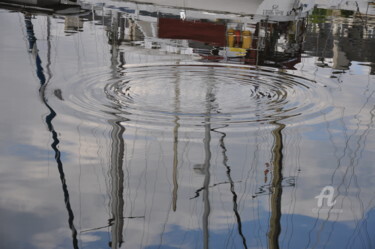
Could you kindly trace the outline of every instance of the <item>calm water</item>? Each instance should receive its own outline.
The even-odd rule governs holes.
[[[252,13],[243,12],[220,1],[210,7],[192,0],[170,7],[139,3],[108,1],[104,4],[93,0],[82,3],[80,15],[49,14],[0,8],[0,101],[1,128],[0,139],[0,248],[29,248],[267,248],[375,248],[375,172],[374,168],[375,154],[375,7],[366,1],[336,6],[320,6],[309,10],[310,15],[289,13],[277,5]]]

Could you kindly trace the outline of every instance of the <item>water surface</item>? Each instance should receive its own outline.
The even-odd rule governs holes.
[[[109,0],[104,4],[93,0],[80,3],[81,11],[73,15],[16,10],[0,9],[1,36],[0,41],[1,117],[0,218],[1,248],[313,248],[375,248],[374,178],[375,52],[374,5],[363,1],[359,5],[317,6],[302,13],[286,13],[282,5],[256,13],[217,12],[221,7],[196,9],[194,1],[188,2],[192,6],[170,6]]]

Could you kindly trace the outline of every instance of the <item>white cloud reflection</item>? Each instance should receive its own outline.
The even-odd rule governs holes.
[[[103,99],[103,109],[113,108],[113,113],[104,113],[96,109],[92,113],[102,113],[97,119],[87,112],[74,110],[72,100],[81,82],[74,82],[75,77],[85,76],[87,72],[105,69],[105,77],[112,83],[110,53],[104,28],[90,23],[84,23],[84,32],[68,37],[61,35],[62,23],[52,18],[52,77],[46,89],[48,103],[57,114],[51,121],[60,141],[57,147],[63,167],[71,209],[74,214],[74,225],[78,232],[79,246],[108,242],[113,225],[108,227],[115,199],[110,191],[123,185],[123,225],[124,248],[149,247],[170,241],[170,246],[192,248],[188,238],[185,244],[178,245],[169,235],[177,231],[193,237],[202,244],[203,217],[207,207],[202,197],[206,189],[202,189],[205,176],[196,167],[204,162],[206,156],[204,146],[207,124],[202,116],[193,126],[184,117],[168,116],[164,126],[150,128],[153,124],[143,125],[142,120],[115,109],[111,101]],[[331,71],[318,68],[312,59],[302,60],[296,73],[326,85],[326,91],[332,102],[332,110],[305,121],[301,118],[281,120],[287,127],[282,130],[283,142],[283,189],[281,205],[283,237],[290,236],[291,241],[297,240],[286,226],[301,226],[317,219],[317,214],[311,210],[317,207],[316,197],[324,186],[333,185],[338,195],[336,208],[344,211],[337,215],[330,213],[319,213],[319,222],[327,222],[327,230],[333,221],[338,223],[338,230],[363,223],[373,206],[375,172],[372,166],[375,137],[373,123],[374,84],[369,84],[374,78],[355,65],[356,76],[346,73],[340,76],[340,83],[329,77]],[[1,215],[6,222],[0,226],[0,232],[5,248],[69,248],[72,244],[72,233],[69,227],[69,217],[55,150],[51,146],[54,141],[45,119],[50,111],[40,99],[39,92],[40,83],[36,75],[32,55],[28,54],[22,14],[16,13],[0,12],[0,23],[5,23],[0,43],[1,59],[0,74],[2,86],[0,112],[2,116],[0,183],[2,191],[0,199]],[[272,123],[240,126],[241,132],[231,127],[211,127],[211,157],[209,191],[210,210],[209,228],[214,238],[241,241],[236,214],[240,215],[244,232],[253,248],[261,248],[269,228],[270,194],[268,188],[275,173],[267,164],[272,164],[275,139],[273,133],[279,125]],[[121,126],[126,130],[120,136],[124,142],[122,164],[123,181],[118,187],[114,185],[115,180],[111,174],[113,143],[110,133]],[[37,16],[33,21],[38,39],[38,44],[45,71],[46,65],[45,16]],[[143,88],[136,92],[156,99],[152,88]],[[188,101],[194,96],[205,99],[201,89],[193,89]],[[178,183],[176,209],[173,209],[175,183],[173,176]],[[63,101],[53,95],[53,89],[61,89]],[[174,147],[176,123],[181,124],[178,128],[178,146]],[[122,50],[126,53],[134,48],[125,45]],[[97,95],[105,97],[103,88]],[[175,159],[178,160],[177,168],[173,169]],[[144,63],[144,57],[140,56],[139,63]],[[317,75],[309,69],[319,70]],[[315,228],[307,227],[305,233]],[[262,234],[251,234],[257,230]],[[77,89],[70,88],[77,83]]]

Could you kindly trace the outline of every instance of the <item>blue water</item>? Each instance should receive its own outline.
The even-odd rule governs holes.
[[[374,5],[363,1],[357,6],[350,2],[332,7],[319,5],[296,15],[283,12],[281,1],[268,17],[258,14],[243,13],[220,2],[211,9],[205,4],[197,8],[195,1],[187,1],[185,9],[177,3],[173,6],[130,2],[124,1],[107,1],[103,4],[93,0],[80,3],[78,13],[56,13],[22,9],[1,5],[0,14],[0,101],[1,128],[0,139],[0,248],[265,248],[375,248],[374,183],[375,136],[374,127],[375,103],[375,32]],[[226,29],[221,38],[209,32],[215,29]],[[250,31],[252,40],[247,46],[243,30]],[[179,25],[184,32],[178,33],[173,25]],[[161,22],[171,23],[165,31]],[[219,12],[223,8],[234,13]],[[188,31],[188,25],[193,25],[193,31]]]

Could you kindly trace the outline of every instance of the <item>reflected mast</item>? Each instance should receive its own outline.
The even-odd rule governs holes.
[[[173,169],[172,175],[173,181],[172,202],[173,210],[175,213],[177,209],[178,187],[178,178],[177,180],[178,174],[178,130],[180,126],[179,121],[180,119],[178,115],[179,111],[180,103],[179,97],[180,99],[180,91],[178,81],[178,79],[175,85],[175,119],[174,121],[175,125],[173,131],[174,140],[173,145],[173,155],[174,153],[173,162]],[[178,77],[176,74],[176,78]]]
[[[238,210],[238,205],[237,201],[238,197],[234,187],[234,182],[231,175],[231,168],[228,164],[228,160],[227,151],[224,141],[225,137],[226,137],[226,133],[222,132],[220,132],[216,130],[216,132],[220,133],[222,135],[220,139],[220,146],[222,149],[223,160],[223,164],[226,168],[226,172],[230,186],[230,192],[232,193],[233,197],[233,211],[237,220],[238,232],[242,240],[243,245],[245,249],[247,249],[248,248],[246,238],[244,234],[243,233],[242,226],[242,222],[240,214]]]
[[[117,249],[121,247],[123,242],[124,213],[124,200],[123,196],[124,188],[124,175],[123,166],[125,151],[125,143],[123,137],[125,130],[121,123],[121,118],[116,118],[108,121],[112,127],[111,136],[111,146],[110,167],[109,171],[111,179],[111,194],[110,205],[112,217],[109,220],[109,226],[111,226],[111,240],[108,245],[113,249]],[[122,59],[123,54],[119,53],[118,47],[122,37],[118,38],[118,32],[120,16],[118,12],[112,19],[112,28],[110,41],[111,43],[111,63],[113,70],[114,77],[116,78],[117,72],[117,67],[119,55],[120,55],[120,66],[125,63]]]
[[[210,206],[209,195],[210,173],[211,149],[210,151],[211,135],[211,105],[212,89],[211,84],[206,94],[206,99],[207,103],[206,106],[205,125],[204,123],[205,128],[204,147],[205,157],[202,171],[204,175],[203,189],[203,193],[204,209],[202,221],[203,227],[203,249],[209,249],[209,217],[211,209]]]
[[[109,221],[109,225],[111,226],[111,240],[110,244],[111,248],[115,249],[120,248],[123,242],[123,233],[124,219],[123,215],[124,203],[123,195],[124,187],[123,185],[124,181],[123,163],[124,157],[124,152],[125,148],[123,136],[125,129],[121,124],[120,120],[109,120],[110,125],[112,126],[111,137],[112,142],[111,145],[110,169],[111,183],[111,202],[110,202],[112,217]]]
[[[36,40],[33,27],[31,14],[24,14],[24,18],[26,27],[27,37],[29,44],[29,52],[33,54],[35,58],[36,68],[36,73],[39,80],[40,84],[39,92],[41,100],[50,112],[45,119],[48,129],[51,133],[53,142],[51,146],[55,153],[55,160],[57,164],[63,191],[64,195],[64,201],[66,209],[68,213],[68,221],[69,227],[72,233],[72,241],[74,249],[78,249],[77,231],[74,225],[74,214],[70,202],[70,198],[63,167],[63,164],[61,160],[61,153],[58,147],[60,142],[58,138],[58,134],[54,128],[52,121],[57,115],[53,108],[49,104],[46,96],[45,95],[45,90],[48,84],[52,77],[50,69],[50,63],[51,65],[50,56],[51,51],[50,46],[51,46],[50,39],[50,19],[47,15],[47,39],[48,51],[47,49],[48,57],[47,71],[49,78],[46,78],[42,64],[42,61],[38,53],[38,50],[36,46]]]
[[[270,249],[279,249],[279,238],[281,231],[281,210],[282,188],[282,184],[283,176],[282,172],[283,166],[283,139],[282,132],[285,127],[286,126],[275,121],[270,123],[277,127],[272,131],[272,135],[274,138],[274,144],[272,150],[272,156],[273,174],[271,186],[271,213],[268,237],[268,243]]]

